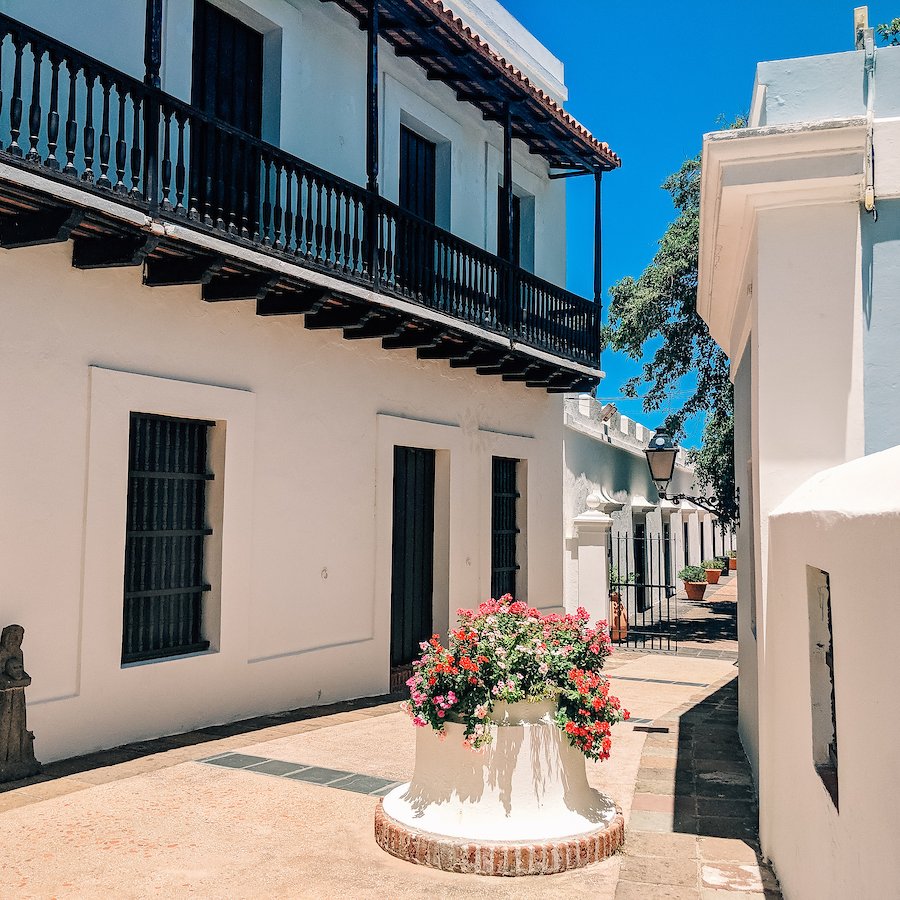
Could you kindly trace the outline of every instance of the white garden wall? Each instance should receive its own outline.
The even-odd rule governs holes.
[[[772,858],[785,896],[794,900],[894,897],[900,874],[896,843],[900,820],[896,789],[900,758],[900,702],[896,689],[896,636],[900,627],[900,609],[891,561],[900,542],[900,447],[839,466],[813,477],[787,498],[769,517],[767,664],[760,688],[760,708],[767,739],[760,811],[765,853]],[[835,714],[837,729],[839,811],[813,767],[807,567],[829,573],[834,657]]]

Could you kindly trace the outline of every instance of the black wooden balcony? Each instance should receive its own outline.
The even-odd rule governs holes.
[[[347,337],[381,337],[387,347],[419,347],[421,356],[440,358],[553,390],[585,390],[599,379],[600,334],[599,305],[566,291],[408,212],[365,188],[338,177],[208,115],[186,103],[0,14],[0,128],[0,161],[47,179],[46,197],[32,186],[0,191],[0,245],[9,248],[74,238],[73,263],[81,267],[144,263],[146,285],[203,282],[205,300],[257,298],[259,313],[307,313],[307,327],[343,327]],[[291,263],[443,315],[415,321],[396,307],[360,304],[359,292],[347,297],[310,288],[310,284],[217,253],[193,254],[181,243],[131,230],[91,206],[59,201],[54,185],[62,182],[147,214],[154,220],[170,222]],[[458,332],[440,326],[450,318],[504,340],[481,342],[471,327]],[[518,345],[540,351],[530,362],[512,351]]]

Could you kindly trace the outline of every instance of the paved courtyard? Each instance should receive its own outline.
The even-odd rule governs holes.
[[[756,840],[756,813],[748,766],[736,737],[736,669],[733,660],[664,654],[621,653],[609,660],[609,675],[633,718],[615,728],[613,757],[608,763],[588,764],[590,783],[611,795],[625,812],[627,833],[625,852],[594,867],[554,876],[506,879],[450,874],[407,864],[385,854],[373,842],[373,814],[379,795],[412,775],[415,733],[396,701],[372,701],[287,713],[192,732],[47,766],[43,775],[0,792],[0,828],[5,837],[0,874],[6,897],[129,898],[185,896],[243,898],[326,897],[567,897],[716,900],[780,896],[773,875],[759,862]]]

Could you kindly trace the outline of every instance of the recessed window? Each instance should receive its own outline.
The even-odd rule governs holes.
[[[519,485],[519,471],[522,466],[521,460],[502,457],[492,457],[492,468],[491,594],[495,599],[510,594],[518,599],[524,599],[522,585],[518,576],[521,566],[522,545],[520,524],[524,518],[521,514],[522,498]]]
[[[130,418],[122,660],[123,664],[207,650],[210,642],[203,639],[203,596],[210,588],[204,573],[205,542],[213,530],[207,526],[207,485],[214,475],[208,471],[208,438],[213,422],[132,412]]]
[[[812,720],[812,745],[814,766],[836,808],[838,807],[838,753],[835,696],[835,666],[830,579],[828,573],[813,567],[807,567],[807,579],[809,622],[810,688]]]

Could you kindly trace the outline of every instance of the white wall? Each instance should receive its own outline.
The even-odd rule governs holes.
[[[359,185],[365,185],[366,39],[355,18],[335,5],[314,0],[214,0],[220,6],[266,35],[263,137],[295,155]],[[449,210],[439,224],[479,247],[497,252],[497,186],[502,170],[502,132],[498,123],[486,123],[474,105],[459,102],[449,86],[427,80],[424,70],[411,60],[398,58],[384,40],[380,46],[381,192],[396,202],[399,190],[399,141],[401,120],[433,141],[447,142],[446,154],[439,154],[439,166],[445,157],[449,183]],[[62,6],[50,0],[5,0],[6,13],[138,78],[143,78],[144,2],[115,3],[110,0],[91,0]],[[565,181],[550,181],[546,161],[515,141],[513,175],[518,190],[534,198],[534,273],[563,287],[566,282]],[[191,100],[193,0],[164,0],[162,88],[184,100]]]
[[[760,812],[764,835],[763,851],[772,858],[785,896],[798,900],[895,897],[900,874],[896,843],[900,820],[896,788],[900,759],[900,703],[896,689],[896,635],[900,626],[894,571],[889,564],[861,565],[861,560],[891,560],[900,541],[900,482],[896,479],[900,450],[896,448],[827,471],[805,483],[771,515],[769,534],[768,603],[773,611],[767,631],[767,668],[761,687],[762,714],[770,743],[764,749],[767,769],[763,779]],[[830,575],[838,752],[838,813],[813,766],[807,565]]]
[[[251,714],[382,692],[388,687],[390,531],[390,448],[399,441],[450,453],[449,562],[443,577],[449,611],[476,603],[490,594],[490,456],[495,453],[527,459],[528,599],[539,607],[558,607],[562,592],[561,532],[562,399],[437,362],[418,362],[413,351],[385,352],[377,341],[344,341],[339,332],[308,332],[299,317],[257,318],[252,303],[203,304],[197,287],[144,288],[139,268],[81,271],[71,267],[70,244],[8,251],[1,256],[0,396],[5,423],[0,442],[0,494],[5,500],[0,529],[0,620],[24,625],[26,664],[34,682],[27,697],[38,757],[45,760]],[[119,449],[127,431],[131,388],[113,389],[116,406],[97,399],[90,366],[168,379],[142,388],[141,403],[157,396],[158,412],[185,410],[226,422],[221,652],[121,669],[116,662],[120,652],[125,480],[113,465],[104,481],[109,423],[120,415]],[[89,412],[105,409],[106,432]]]

